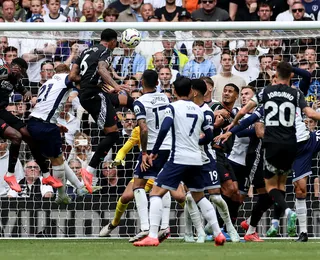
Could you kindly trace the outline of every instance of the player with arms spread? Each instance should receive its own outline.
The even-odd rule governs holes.
[[[266,190],[273,199],[276,204],[287,217],[287,223],[288,233],[291,233],[296,227],[296,213],[288,207],[284,197],[285,187],[287,176],[291,171],[297,152],[297,144],[295,120],[296,116],[296,109],[299,108],[304,112],[307,107],[306,101],[300,91],[290,87],[290,83],[292,68],[290,64],[286,62],[280,62],[277,67],[276,72],[276,79],[277,85],[268,85],[244,107],[239,111],[234,120],[228,129],[237,124],[240,118],[241,118],[254,107],[261,103],[263,104],[265,117],[265,130],[263,142],[265,151],[264,165],[265,169],[265,178]]]
[[[101,34],[101,40],[99,44],[84,50],[73,66],[70,75],[70,80],[80,83],[80,102],[83,108],[90,114],[97,124],[99,128],[104,131],[105,136],[99,144],[96,151],[87,168],[81,170],[83,180],[89,192],[92,193],[92,179],[97,167],[119,137],[117,125],[117,118],[114,106],[125,105],[132,109],[133,99],[127,95],[107,94],[104,85],[111,86],[112,91],[119,92],[122,88],[112,79],[111,74],[108,70],[112,62],[113,56],[112,51],[118,45],[116,31],[109,29],[105,29]]]

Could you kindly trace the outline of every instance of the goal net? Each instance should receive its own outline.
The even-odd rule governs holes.
[[[169,23],[141,25],[120,23],[110,24],[57,24],[30,25],[22,24],[0,24],[1,54],[4,61],[11,63],[9,53],[16,49],[17,55],[28,61],[29,67],[28,72],[29,80],[24,81],[35,97],[41,84],[53,73],[53,68],[61,63],[72,65],[80,51],[87,47],[99,42],[100,32],[108,26],[120,32],[129,27],[134,27],[142,33],[142,41],[133,53],[120,49],[116,49],[114,66],[119,84],[132,84],[132,89],[139,89],[140,83],[134,81],[144,69],[158,67],[154,53],[166,53],[167,49],[173,48],[176,54],[167,55],[160,65],[166,62],[172,66],[171,75],[162,77],[159,82],[159,90],[173,91],[170,84],[178,74],[196,78],[205,76],[214,78],[215,87],[227,79],[215,79],[213,75],[219,75],[227,67],[220,62],[222,53],[232,53],[232,73],[243,80],[232,83],[253,86],[259,88],[271,80],[273,75],[272,60],[285,60],[312,73],[310,88],[306,96],[310,106],[317,107],[320,94],[318,88],[318,40],[320,36],[320,25],[315,22],[297,23],[294,28],[290,23],[181,23],[177,26]],[[1,181],[2,189],[0,213],[1,219],[0,234],[4,237],[75,237],[79,238],[98,237],[100,229],[111,221],[115,212],[117,201],[132,177],[139,151],[137,146],[126,155],[126,166],[110,169],[108,166],[127,139],[136,123],[130,111],[118,110],[119,126],[121,133],[120,141],[115,145],[96,173],[95,184],[102,186],[101,190],[85,197],[77,197],[71,184],[66,187],[74,202],[67,206],[59,206],[54,202],[55,192],[49,190],[46,194],[29,183],[22,185],[23,192],[18,194],[8,191],[7,186]],[[88,163],[103,135],[91,117],[80,107],[76,91],[71,94],[67,107],[59,120],[69,128],[69,134],[64,136],[64,154],[73,170],[77,172]],[[313,175],[308,180],[307,196],[308,218],[308,234],[312,237],[320,237],[320,212],[319,205],[318,156],[314,155]],[[119,226],[112,232],[111,237],[129,237],[139,232],[139,221],[134,202],[131,202],[122,217]],[[182,237],[184,233],[184,218],[183,209],[176,202],[172,201],[170,217],[171,237]],[[177,60],[195,60],[194,41],[199,41],[196,46],[203,46],[204,51],[196,57],[201,56],[210,61],[214,69],[209,71],[192,67],[188,70]],[[35,100],[26,103],[16,94],[11,97],[10,111],[27,122]],[[239,210],[237,228],[240,234],[244,233],[239,224],[245,218],[249,216],[256,200],[254,188]],[[28,147],[23,143],[20,153],[20,167],[15,167],[21,178],[26,178],[28,162],[32,159]],[[270,224],[273,214],[272,209],[265,213],[259,225],[259,233],[264,237]],[[2,177],[6,170],[8,145],[3,141],[0,145],[0,162],[4,165],[1,169]],[[286,200],[293,209],[295,197],[291,178],[288,179]],[[281,219],[280,237],[286,237],[286,219]],[[212,99],[221,100],[221,93],[214,91]],[[309,122],[311,131],[317,131],[317,125]],[[142,58],[136,64],[134,60],[136,54]],[[294,82],[298,86],[301,77],[297,77]]]

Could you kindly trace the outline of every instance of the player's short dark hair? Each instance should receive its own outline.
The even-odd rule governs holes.
[[[22,68],[26,69],[26,70],[28,69],[28,65],[26,61],[24,59],[20,58],[16,58],[12,60],[11,64],[15,64]]]
[[[153,70],[148,69],[143,72],[142,79],[144,83],[144,87],[151,88],[156,88],[156,87],[158,84],[158,73],[154,70]]]
[[[278,76],[281,79],[290,79],[292,71],[292,67],[288,62],[282,61],[278,64],[278,65],[276,69],[277,70]]]
[[[176,94],[180,97],[184,97],[189,96],[191,89],[192,84],[190,79],[186,77],[182,76],[178,77],[173,83]]]
[[[192,89],[197,91],[201,93],[204,96],[207,90],[206,84],[204,80],[198,79],[193,79],[191,80],[192,88]]]
[[[239,95],[240,91],[238,86],[237,86],[233,83],[229,83],[225,85],[224,88],[228,86],[233,87],[236,93],[237,92]]]
[[[117,32],[112,29],[108,29],[110,28],[103,30],[101,34],[101,41],[109,42],[115,39],[117,39]]]

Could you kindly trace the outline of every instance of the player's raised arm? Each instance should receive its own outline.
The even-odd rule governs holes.
[[[119,85],[114,81],[110,72],[108,69],[109,65],[110,64],[105,61],[99,61],[98,66],[98,72],[101,77],[106,84],[111,86],[117,92],[119,92],[121,89]]]
[[[80,73],[80,68],[78,64],[76,63],[75,62],[72,66],[71,72],[70,72],[69,76],[69,80],[70,80],[76,83],[79,83],[81,79],[81,77],[79,73]]]

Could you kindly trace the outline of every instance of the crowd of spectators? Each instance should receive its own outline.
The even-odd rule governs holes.
[[[134,49],[123,47],[116,50],[110,71],[114,79],[121,84],[129,86],[131,90],[128,94],[136,99],[142,95],[140,79],[145,69],[153,69],[158,72],[159,80],[157,91],[165,93],[172,102],[175,98],[172,83],[180,74],[191,78],[204,78],[212,89],[211,99],[222,101],[227,97],[223,87],[231,82],[240,88],[249,85],[261,90],[266,84],[271,83],[274,75],[274,61],[286,60],[305,72],[294,77],[293,84],[302,89],[311,105],[317,108],[320,95],[318,52],[318,37],[288,38],[282,37],[258,39],[254,37],[228,41],[228,31],[216,37],[213,31],[194,32],[190,31],[142,31],[142,42]],[[104,22],[108,28],[110,22],[131,22],[132,28],[136,22],[147,22],[258,21],[300,21],[317,20],[320,8],[320,0],[152,0],[37,0],[1,0],[0,22],[52,22]],[[83,32],[78,40],[63,40],[39,38],[0,37],[0,71],[16,57],[21,57],[27,61],[29,65],[24,84],[30,88],[33,95],[31,102],[24,102],[21,95],[14,93],[7,109],[18,117],[27,122],[30,112],[36,103],[38,91],[44,83],[54,75],[56,66],[61,63],[71,66],[82,50],[96,43],[91,39],[92,32]],[[95,150],[96,145],[103,137],[94,121],[80,105],[77,90],[73,90],[58,119],[59,124],[66,126],[69,131],[63,135],[64,142],[63,151],[69,165],[81,181],[79,171],[81,167],[86,167]],[[109,167],[116,153],[128,139],[137,122],[133,112],[123,108],[118,108],[119,126],[121,137],[111,152],[106,157],[93,183],[103,187],[101,194],[121,194],[126,184],[133,175],[133,169],[140,149],[136,146],[126,157],[127,165],[116,168]],[[2,165],[0,173],[0,195],[14,197],[50,198],[55,192],[41,183],[39,168],[32,159],[27,147],[23,146],[20,159],[16,168],[16,175],[23,187],[22,192],[18,194],[10,190],[3,180],[7,162],[8,144],[5,140],[0,140],[0,164]],[[68,192],[74,199],[77,195],[71,184],[67,183]],[[306,121],[312,131],[317,130],[317,122]],[[241,106],[241,96],[236,104]],[[316,157],[314,170],[318,169]]]

